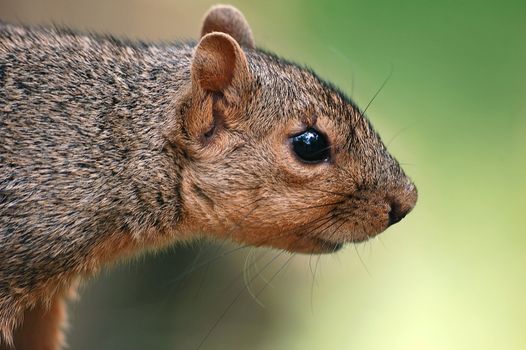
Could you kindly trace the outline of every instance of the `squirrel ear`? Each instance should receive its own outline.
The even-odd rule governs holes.
[[[244,53],[237,42],[228,34],[218,32],[214,32],[204,36],[199,43],[195,51],[192,63],[192,82],[204,90],[210,92],[222,92],[228,87],[233,85],[238,86],[248,79],[249,74],[247,61]]]
[[[207,34],[213,32],[220,32],[228,34],[234,38],[240,45],[251,49],[255,49],[255,42],[250,27],[242,13],[234,7],[229,5],[216,5],[211,8],[205,16],[202,27],[201,33],[201,37],[203,37]]]

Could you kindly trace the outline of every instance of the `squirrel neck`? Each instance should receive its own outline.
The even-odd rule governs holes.
[[[103,262],[119,257],[119,250],[137,248],[170,241],[174,235],[181,236],[180,220],[182,215],[181,180],[184,158],[180,149],[170,141],[165,132],[177,133],[180,122],[178,101],[185,101],[191,90],[190,70],[193,45],[187,44],[156,46],[118,42],[112,39],[78,35],[53,29],[30,29],[0,24],[0,138],[2,145],[0,168],[0,201],[7,204],[0,208],[0,261],[10,261],[8,270],[0,270],[0,281],[4,280],[6,271],[19,271],[9,282],[19,290],[34,290],[55,281],[65,283],[61,276],[93,272]],[[24,259],[9,258],[19,253],[20,242],[33,242]],[[6,289],[0,285],[0,311],[2,294]]]
[[[106,160],[113,159],[108,164],[119,164],[119,168],[105,173],[105,178],[111,178],[115,184],[113,198],[116,204],[115,214],[111,219],[118,228],[137,236],[149,231],[162,232],[169,232],[174,230],[181,215],[182,201],[180,189],[183,157],[182,151],[167,140],[176,137],[181,117],[179,111],[178,101],[185,100],[190,90],[190,70],[192,45],[156,46],[143,46],[139,47],[123,45],[115,48],[112,56],[106,57],[106,51],[101,52],[107,76],[101,83],[99,78],[93,80],[93,85],[106,84],[96,101],[105,101],[109,107],[93,118],[98,127],[99,137],[92,140],[98,144],[107,144],[112,146],[104,152]],[[102,110],[87,104],[86,110]]]

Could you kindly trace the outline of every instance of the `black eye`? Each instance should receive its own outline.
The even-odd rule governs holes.
[[[325,136],[314,129],[311,128],[296,136],[292,137],[292,141],[293,149],[297,156],[303,161],[309,163],[317,163],[329,159],[330,153],[330,148]]]

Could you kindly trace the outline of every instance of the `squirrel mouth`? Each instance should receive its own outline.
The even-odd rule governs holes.
[[[320,253],[333,253],[338,251],[343,247],[343,243],[337,243],[317,238],[316,240],[319,242],[319,245],[321,249]]]
[[[306,237],[298,234],[296,240],[289,245],[286,249],[292,252],[311,254],[324,254],[333,253],[339,251],[343,247],[343,243],[335,242],[327,240],[317,237]]]

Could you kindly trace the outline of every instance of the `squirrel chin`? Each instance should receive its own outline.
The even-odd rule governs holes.
[[[344,243],[331,241],[316,237],[309,237],[300,234],[296,234],[288,239],[285,239],[279,242],[270,245],[274,248],[281,249],[288,251],[292,253],[309,254],[328,254],[336,252],[342,249]]]
[[[343,243],[337,243],[318,238],[309,238],[306,243],[312,244],[306,249],[300,251],[296,250],[293,252],[308,254],[331,254],[337,252],[343,248]]]

